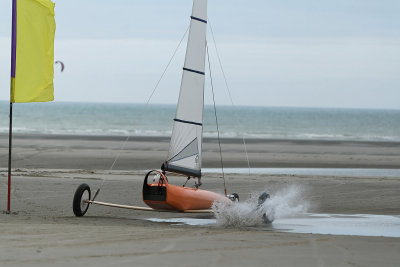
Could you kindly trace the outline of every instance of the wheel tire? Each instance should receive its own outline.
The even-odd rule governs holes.
[[[262,217],[264,223],[267,224],[271,224],[274,220],[275,219],[271,218],[268,216],[267,215],[265,212]]]
[[[270,198],[270,195],[268,193],[264,192],[259,196],[258,201],[258,206],[262,205],[266,200]]]
[[[84,200],[90,200],[91,198],[91,192],[90,187],[86,184],[81,184],[77,189],[74,196],[73,203],[73,211],[75,215],[75,216],[80,217],[84,216],[88,209],[90,204],[89,203],[85,203]]]
[[[267,199],[270,199],[270,195],[266,192],[264,192],[259,196],[258,201],[258,207],[261,207]],[[274,220],[273,215],[268,215],[265,213],[262,215],[262,219],[265,224],[271,224]]]
[[[239,202],[239,195],[236,193],[231,194],[233,195],[236,202]]]

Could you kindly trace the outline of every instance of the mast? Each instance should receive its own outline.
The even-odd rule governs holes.
[[[168,156],[168,160],[163,164],[162,169],[165,171],[169,171],[195,177],[201,177],[201,168],[202,158],[201,154],[202,146],[203,119],[204,99],[205,67],[206,38],[207,22],[207,0],[194,0],[193,5],[186,54],[183,70],[179,98],[174,123]]]

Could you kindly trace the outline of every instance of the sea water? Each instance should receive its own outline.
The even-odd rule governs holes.
[[[217,108],[220,136],[230,138],[256,138],[279,139],[308,140],[341,140],[364,141],[400,141],[400,110],[348,109],[319,108],[267,107],[234,107],[223,106]],[[119,136],[158,136],[167,137],[171,135],[172,128],[176,107],[172,105],[152,104],[148,105],[140,104],[94,103],[74,103],[51,102],[47,103],[33,103],[15,104],[13,108],[13,133],[37,134],[88,135]],[[204,113],[204,137],[217,137],[217,131],[213,107],[206,105]],[[9,102],[0,100],[0,133],[8,133]]]

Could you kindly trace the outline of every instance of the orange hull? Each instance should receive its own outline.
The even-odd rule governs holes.
[[[147,180],[148,176],[151,172],[148,173],[145,178],[143,188],[143,201],[151,208],[162,210],[173,210],[177,211],[194,210],[201,210],[210,209],[214,201],[231,203],[231,200],[224,196],[210,191],[168,184],[167,180],[163,173],[156,171],[161,175],[158,183],[147,184]]]

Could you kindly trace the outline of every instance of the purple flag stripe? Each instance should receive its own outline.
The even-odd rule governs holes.
[[[15,78],[16,63],[16,52],[17,32],[17,0],[13,0],[12,7],[12,35],[11,54],[11,77],[14,78]]]

